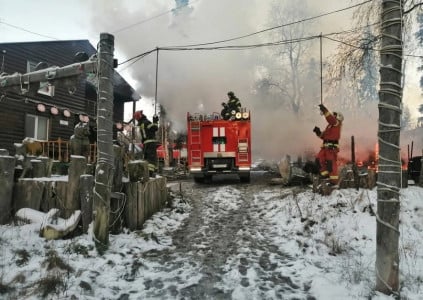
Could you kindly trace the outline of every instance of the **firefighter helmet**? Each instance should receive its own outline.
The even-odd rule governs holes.
[[[234,96],[234,92],[230,91],[227,93],[228,96],[233,97]]]
[[[343,122],[344,118],[343,114],[339,112],[335,112],[333,113],[335,117],[336,117],[338,121]]]
[[[133,116],[134,119],[136,120],[140,120],[143,114],[143,112],[141,109],[140,111],[136,111]]]

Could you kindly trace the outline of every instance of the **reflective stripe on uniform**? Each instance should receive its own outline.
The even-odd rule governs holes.
[[[157,142],[157,140],[153,139],[148,139],[150,140],[146,140],[142,143],[145,144],[153,142]]]
[[[322,147],[331,148],[339,148],[339,144],[331,143],[323,143]]]
[[[328,176],[329,174],[329,172],[325,170],[326,171],[322,171],[321,174],[323,176]]]

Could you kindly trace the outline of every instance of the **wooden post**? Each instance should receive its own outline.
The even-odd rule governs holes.
[[[351,136],[351,152],[352,168],[354,181],[354,185],[357,191],[358,189],[359,191],[360,181],[358,171],[356,163],[355,152],[355,143],[354,136]]]
[[[149,178],[148,161],[138,160],[136,161],[130,161],[128,164],[128,170],[129,178],[130,182],[138,182],[138,181],[142,182],[146,182],[150,179]]]
[[[377,187],[376,234],[376,283],[375,290],[389,295],[393,293],[396,298],[400,298],[400,258],[399,248],[400,240],[400,187],[401,175],[400,138],[403,91],[402,87],[404,16],[404,0],[381,0],[380,21],[381,35],[379,51],[380,55],[380,75],[378,133],[379,156]]]
[[[38,159],[32,159],[31,162],[33,172],[32,173],[32,177],[36,178],[45,177],[46,175],[46,171],[45,173],[46,168],[43,162],[44,161],[42,161]]]
[[[75,210],[79,210],[80,208],[79,192],[80,176],[85,174],[87,162],[85,156],[76,156],[72,155],[70,164],[68,172],[68,191],[65,204],[65,211],[60,216],[64,218],[69,218],[73,214]]]
[[[9,221],[10,217],[10,213],[12,209],[12,197],[14,177],[15,158],[10,156],[0,156],[0,224],[5,224]],[[3,152],[4,154],[7,152]]]
[[[81,207],[83,232],[87,234],[89,225],[92,221],[93,205],[93,195],[94,179],[93,175],[81,175],[80,178],[80,193]]]
[[[58,138],[58,160],[61,161],[62,161],[62,157],[61,144],[61,138]],[[54,143],[53,146],[54,148]]]
[[[122,189],[123,166],[123,161],[124,151],[123,147],[116,145],[113,146],[114,156],[114,164],[115,168],[114,171],[112,191],[115,192],[120,192]]]
[[[114,36],[106,33],[101,33],[100,37],[98,53],[99,68],[98,75],[99,80],[97,92],[97,127],[98,131],[97,138],[97,147],[98,151],[95,178],[95,189],[93,202],[94,216],[94,221],[93,232],[97,250],[101,253],[107,249],[109,245],[109,223],[110,205],[111,187],[112,189],[114,163],[112,135],[113,117],[113,85],[112,81],[114,72],[113,66]]]
[[[45,186],[46,181],[41,181],[29,179],[21,180],[15,183],[14,188],[13,194],[14,202],[13,204],[15,212],[22,208],[31,208],[36,210],[40,210],[41,204],[43,197]]]
[[[109,219],[109,231],[114,234],[118,234],[122,232],[123,226],[123,214],[124,206],[126,201],[126,197],[122,192],[121,194],[122,188],[123,166],[123,159],[124,151],[123,147],[116,145],[113,146],[114,154],[114,166],[115,166],[113,179],[112,194],[111,201],[110,205],[111,211]]]
[[[125,207],[124,213],[125,223],[127,227],[131,230],[135,230],[137,229],[138,211],[138,187],[139,183],[137,182],[128,182],[124,184],[125,188],[125,189],[127,197],[127,201]]]

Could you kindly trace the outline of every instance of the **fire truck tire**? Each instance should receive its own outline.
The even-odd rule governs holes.
[[[203,177],[194,177],[194,181],[197,183],[204,183],[204,179],[206,178]]]
[[[243,183],[250,183],[250,174],[246,175],[240,175],[240,181]]]

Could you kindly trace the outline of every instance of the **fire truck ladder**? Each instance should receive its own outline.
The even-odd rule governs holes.
[[[201,134],[200,136],[201,129],[201,125],[200,121],[191,121],[191,146],[192,144],[191,151],[191,161],[192,165],[200,166],[201,164]]]
[[[241,162],[248,162],[248,140],[247,138],[243,138],[238,140],[238,161]]]

